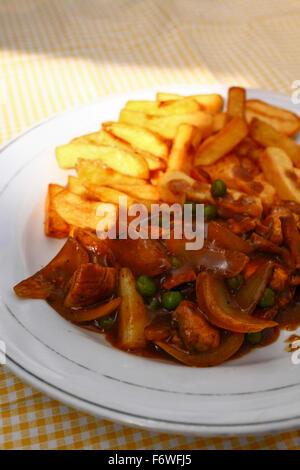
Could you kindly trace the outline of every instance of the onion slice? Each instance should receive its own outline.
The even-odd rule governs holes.
[[[263,264],[261,264],[255,272],[248,278],[244,284],[239,290],[235,298],[237,303],[241,309],[245,312],[249,314],[253,312],[265,289],[272,274],[273,267],[274,263],[266,260]]]
[[[226,330],[243,333],[257,332],[267,328],[277,326],[277,323],[273,321],[269,321],[250,316],[247,312],[243,311],[234,301],[230,295],[223,280],[217,278],[210,273],[206,272],[202,272],[197,275],[196,289],[197,299],[201,310],[203,310],[210,322],[214,325]]]
[[[244,339],[244,335],[239,333],[229,333],[224,336],[219,346],[213,350],[199,353],[191,353],[183,350],[169,343],[162,341],[155,341],[156,345],[158,346],[168,354],[179,361],[188,366],[201,367],[206,367],[215,366],[225,361],[235,354],[240,348]]]

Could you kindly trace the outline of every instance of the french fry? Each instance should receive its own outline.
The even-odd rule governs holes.
[[[216,113],[221,112],[223,108],[224,101],[221,95],[217,94],[208,94],[190,95],[188,98],[178,94],[164,93],[159,92],[156,96],[157,101],[164,102],[170,100],[176,100],[180,99],[191,98],[195,100],[200,104],[207,110],[211,112]]]
[[[120,206],[122,199],[119,197],[127,197],[127,206],[128,208],[135,204],[141,204],[146,205],[147,209],[151,209],[151,205],[153,201],[145,200],[138,198],[134,198],[125,193],[120,191],[116,189],[105,186],[100,186],[89,183],[83,183],[90,197],[95,198],[93,199],[98,199],[102,202],[111,203]]]
[[[120,269],[119,282],[119,294],[122,299],[121,305],[119,310],[118,325],[118,335],[120,344],[122,348],[128,350],[141,348],[145,347],[146,343],[144,332],[145,327],[149,321],[146,308],[143,299],[136,289],[136,282],[134,276],[129,268],[124,267]]]
[[[132,148],[129,144],[124,141],[119,139],[106,130],[102,129],[100,131],[82,136],[75,139],[71,142],[78,143],[92,143],[96,145],[103,145],[116,148],[123,150],[132,152]],[[164,160],[151,154],[146,152],[140,153],[147,162],[150,171],[165,169],[165,164]]]
[[[48,190],[46,199],[45,210],[45,235],[49,237],[58,238],[64,238],[69,235],[70,227],[68,223],[59,215],[55,209],[53,201],[56,195],[65,190],[65,188],[59,185],[55,184],[48,184]]]
[[[93,161],[85,159],[78,159],[75,166],[79,178],[83,181],[89,182],[93,184],[114,186],[114,184],[126,185],[131,186],[141,186],[145,184],[145,182],[143,179],[125,175],[111,168],[105,166],[102,162],[97,160]]]
[[[90,196],[103,202],[111,203],[119,205],[119,198],[123,196],[127,197],[127,201],[128,207],[136,202],[133,198],[129,197],[127,194],[110,187],[105,186],[101,186],[89,183],[83,183],[83,184],[87,191]]]
[[[179,170],[189,174],[192,164],[193,150],[194,152],[193,144],[193,140],[197,132],[197,128],[191,125],[187,124],[182,124],[178,126],[177,130],[170,153],[168,163],[168,170]]]
[[[177,128],[182,123],[190,124],[200,128],[207,137],[211,132],[213,119],[211,114],[204,111],[188,114],[182,114],[159,117],[148,115],[144,113],[134,111],[126,109],[124,109],[120,112],[119,121],[138,126],[144,127],[154,132],[167,139],[173,139],[175,136]]]
[[[107,211],[107,207],[99,202],[87,200],[80,196],[72,193],[67,190],[63,190],[57,194],[53,200],[53,206],[56,211],[68,224],[83,228],[88,228],[96,231],[99,222],[103,223],[107,219],[106,215],[102,216],[97,216],[97,210],[103,209]],[[110,228],[109,220],[105,228]],[[117,206],[115,206],[116,212],[117,214]]]
[[[244,88],[238,87],[231,87],[228,91],[227,116],[231,119],[235,117],[239,117],[244,118],[245,116],[245,104],[246,92]]]
[[[97,131],[92,133],[82,135],[75,138],[71,140],[71,143],[90,144],[101,145],[105,145],[110,146],[110,144],[106,142],[105,141],[101,136],[102,136],[102,132],[101,131]],[[125,150],[127,149],[126,147]]]
[[[228,117],[226,113],[217,113],[213,115],[212,133],[214,133],[218,132],[222,129],[224,128],[228,121]]]
[[[300,174],[300,170],[293,167],[292,161],[286,152],[279,148],[275,147],[268,147],[262,154],[259,160],[266,180],[275,187],[276,190],[281,199],[295,201],[300,203],[300,190],[299,186]]]
[[[271,105],[260,100],[251,99],[253,100],[247,100],[246,105],[246,119],[249,124],[253,118],[257,118],[269,124],[275,128],[275,129],[284,134],[291,137],[295,135],[300,129],[300,118],[296,114],[284,109]]]
[[[147,152],[161,158],[165,159],[168,157],[169,149],[169,144],[163,139],[158,135],[144,128],[138,126],[134,126],[129,124],[117,122],[112,122],[106,129],[117,138],[121,139],[131,145],[136,151],[141,152]]]
[[[106,183],[110,186],[120,191],[122,191],[135,198],[149,200],[154,201],[158,201],[160,197],[158,189],[154,186],[150,184],[136,185],[132,186],[120,184],[112,184]]]
[[[146,114],[157,116],[168,116],[174,114],[180,114],[193,113],[204,109],[205,107],[191,97],[186,98],[182,98],[178,100],[170,100],[161,102],[155,101],[130,101],[126,103],[125,108],[131,110],[145,113]]]
[[[68,182],[67,189],[71,192],[83,197],[86,198],[88,197],[88,193],[85,187],[80,179],[76,177],[69,175],[68,178]]]
[[[124,175],[110,168],[105,167],[98,161],[94,161],[79,159],[76,164],[76,168],[82,187],[84,182],[85,182],[101,186],[108,186],[110,187],[126,193],[135,198],[150,200],[159,200],[159,194],[158,189],[154,186],[145,182],[143,179],[136,178]]]
[[[231,120],[222,130],[210,137],[200,145],[195,157],[194,165],[208,165],[213,163],[234,149],[238,143],[247,136],[248,130],[246,122],[241,117],[236,117]]]
[[[195,127],[196,131],[194,134],[192,141],[192,146],[195,152],[197,150],[200,144],[203,139],[203,133],[201,129]]]
[[[285,151],[292,160],[295,166],[300,167],[300,147],[297,143],[287,136],[278,131],[269,124],[258,119],[254,118],[250,123],[249,132],[251,137],[257,142],[265,147],[278,147]]]
[[[61,168],[73,168],[75,165],[78,158],[82,158],[94,160],[100,160],[105,165],[117,170],[121,169],[123,173],[131,176],[148,179],[149,175],[149,168],[147,163],[143,157],[136,153],[111,147],[91,144],[70,143],[56,148],[56,155],[58,163]]]

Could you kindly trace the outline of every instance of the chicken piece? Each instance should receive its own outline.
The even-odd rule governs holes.
[[[282,253],[282,248],[279,247],[275,244],[269,240],[261,236],[254,232],[252,234],[250,238],[251,242],[251,244],[256,251],[260,251],[269,253],[281,255]]]
[[[230,218],[236,215],[247,215],[251,217],[257,218],[261,218],[263,210],[261,199],[259,197],[241,192],[236,190],[231,190],[223,197],[217,198],[216,203],[217,208],[220,216],[226,218]]]
[[[289,281],[289,271],[283,267],[279,265],[277,265],[274,270],[273,273],[272,277],[269,283],[269,287],[274,290],[277,291],[283,291],[286,287]]]
[[[111,296],[115,290],[117,278],[117,269],[105,267],[91,263],[84,263],[74,273],[69,283],[70,287],[65,299],[64,305],[67,307],[83,307],[92,305]]]
[[[218,347],[220,343],[220,334],[219,330],[209,324],[196,305],[192,301],[183,300],[173,313],[173,318],[178,322],[179,334],[184,343],[185,347],[190,351],[206,351]]]
[[[92,262],[106,266],[109,265],[117,268],[121,266],[117,263],[113,254],[109,247],[107,240],[98,238],[94,232],[84,229],[80,228],[76,228],[74,231],[73,236],[87,251],[89,254]]]
[[[293,216],[290,216],[281,218],[282,228],[285,243],[288,247],[295,262],[296,268],[300,268],[300,235],[297,226],[296,222]]]
[[[145,274],[151,276],[156,276],[171,268],[171,266],[169,258],[164,248],[158,240],[144,239],[140,238],[136,240],[130,239],[109,239],[109,246],[119,263],[123,266],[130,268],[133,273],[137,276]]]
[[[185,268],[181,268],[175,272],[171,272],[168,276],[164,281],[162,287],[165,289],[169,290],[180,285],[184,283],[196,281],[196,275],[194,270],[193,269]]]
[[[145,338],[149,341],[157,341],[166,339],[171,337],[173,332],[171,324],[171,315],[160,315],[153,320],[149,325],[147,325],[144,331],[145,333]]]
[[[228,227],[234,234],[239,235],[245,234],[255,229],[257,225],[257,219],[249,217],[245,217],[240,220],[236,220],[232,218],[227,220],[227,223]]]
[[[267,309],[262,309],[260,308],[256,310],[255,311],[253,315],[255,317],[260,318],[264,320],[268,320],[273,321],[277,315],[278,313],[279,308],[278,305],[276,305],[272,307]]]
[[[286,207],[279,205],[275,205],[272,209],[270,213],[266,218],[264,222],[265,225],[269,226],[271,232],[269,240],[274,243],[279,245],[283,243],[283,235],[282,230],[281,217],[287,217],[292,215],[292,212]]]
[[[299,274],[295,274],[291,276],[290,285],[293,286],[298,286],[300,283],[300,276]]]
[[[83,263],[88,263],[89,259],[87,251],[76,241],[71,238],[69,238],[56,256],[46,266],[29,278],[22,281],[14,287],[16,295],[23,298],[47,299],[57,290],[64,290],[75,270]]]

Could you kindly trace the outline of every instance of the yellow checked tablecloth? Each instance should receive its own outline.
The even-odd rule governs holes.
[[[180,83],[214,84],[218,83],[257,87],[290,93],[292,81],[300,79],[299,57],[300,37],[300,0],[275,1],[271,0],[54,0],[0,0],[0,144],[4,142],[27,127],[57,111],[112,93],[151,87],[159,89],[162,85]],[[134,429],[94,418],[69,408],[34,390],[2,367],[0,371],[0,449],[249,449],[300,449],[300,430],[274,435],[225,438],[210,438],[175,436]]]

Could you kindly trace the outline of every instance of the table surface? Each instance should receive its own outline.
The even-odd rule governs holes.
[[[227,84],[255,87],[290,93],[292,83],[299,78],[300,2],[296,0],[277,2],[270,0],[201,0],[116,0],[110,1],[99,0],[0,0],[0,107],[2,115],[0,122],[0,144],[29,126],[54,113],[108,94],[150,87],[159,89],[163,85],[178,83]],[[0,370],[0,449],[254,449],[300,449],[300,430],[271,435],[222,438],[189,437],[156,433],[124,426],[83,414],[49,398],[24,383],[2,366]]]

